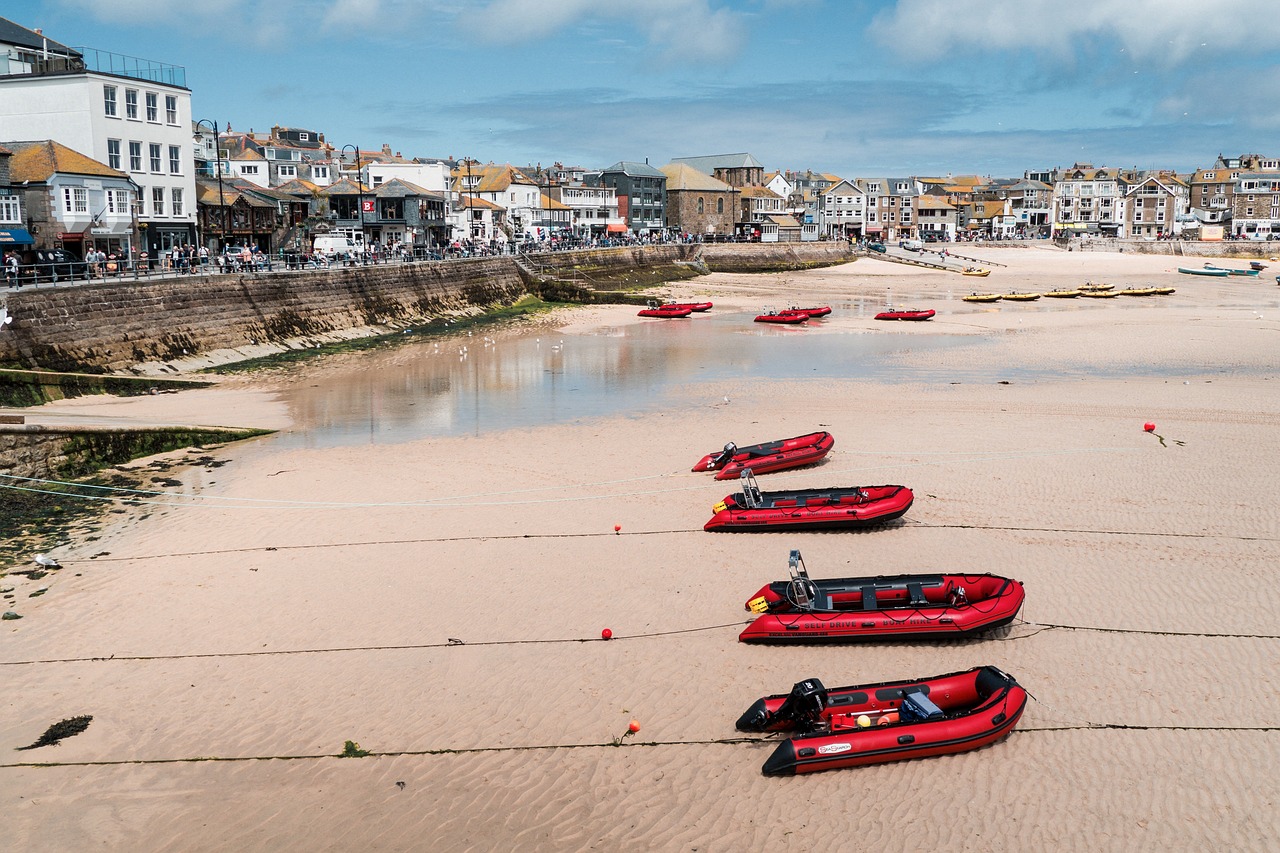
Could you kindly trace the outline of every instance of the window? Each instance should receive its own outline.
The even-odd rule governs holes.
[[[327,180],[328,176],[328,166],[312,166],[312,173],[314,179],[321,180]]]
[[[107,143],[108,159],[108,165],[112,168],[117,170],[121,169],[121,140],[117,139],[108,139]]]
[[[1204,180],[1213,180],[1215,176],[1215,172],[1205,172],[1203,176]]]
[[[130,163],[130,171],[140,172],[143,169],[142,162],[142,143],[137,141],[129,141]]]
[[[297,171],[296,166],[292,165],[281,165],[279,168],[279,175],[283,178],[291,178],[296,177]]]
[[[299,132],[298,137],[299,141],[309,141],[311,135],[307,132]]]
[[[164,188],[160,187],[152,187],[152,214],[156,216],[164,216],[165,203]]]
[[[126,118],[133,120],[138,120],[138,94],[137,90],[131,89],[125,89],[125,98]]]
[[[147,121],[152,122],[158,122],[158,93],[150,92],[145,93],[146,117]]]
[[[172,188],[171,192],[172,212],[172,216],[183,216],[183,190],[180,188]]]
[[[130,212],[130,194],[128,190],[108,190],[106,193],[106,212],[113,214],[126,214]]]
[[[63,190],[63,208],[65,213],[88,213],[88,198],[87,189],[83,187],[65,187]]]
[[[705,200],[700,196],[697,200],[697,212],[702,215],[705,211]]]
[[[169,172],[176,175],[181,173],[181,150],[180,146],[171,145],[168,147],[169,161]]]
[[[11,223],[18,223],[22,222],[20,202],[18,196],[6,195],[0,195],[0,222]]]
[[[162,146],[158,143],[149,143],[149,150],[150,171],[157,173],[161,171],[162,161]]]
[[[166,109],[166,122],[171,125],[178,125],[178,104],[177,97],[172,95],[166,95],[165,99]]]
[[[104,115],[111,117],[117,117],[117,87],[108,85],[104,85],[103,89],[104,103]]]
[[[258,165],[240,165],[240,173],[244,175],[258,175]]]

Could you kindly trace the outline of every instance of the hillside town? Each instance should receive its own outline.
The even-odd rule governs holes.
[[[312,264],[340,259],[427,258],[628,243],[714,241],[782,242],[832,240],[911,243],[1058,238],[1268,240],[1280,235],[1280,157],[1252,153],[1215,155],[1195,171],[1125,168],[1079,162],[1066,166],[1032,165],[1016,177],[965,174],[847,177],[806,166],[763,164],[748,152],[677,157],[660,166],[626,150],[610,165],[495,163],[476,156],[432,155],[327,138],[321,127],[243,128],[236,116],[201,117],[183,67],[95,49],[75,49],[0,17],[0,247],[10,284],[41,268],[91,276],[141,269],[191,270],[212,264],[239,269],[262,263]]]

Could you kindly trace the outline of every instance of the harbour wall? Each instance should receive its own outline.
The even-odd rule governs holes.
[[[854,258],[850,247],[840,242],[799,244],[694,244],[606,249],[549,254],[316,270],[181,277],[142,282],[127,280],[9,292],[5,303],[14,321],[0,330],[0,365],[43,370],[100,373],[120,371],[154,372],[157,367],[176,373],[173,362],[188,363],[195,355],[218,350],[225,362],[260,354],[262,345],[379,333],[428,318],[471,313],[513,303],[526,294],[591,301],[620,301],[618,291],[692,277],[710,271],[747,272],[781,271],[841,263]]]

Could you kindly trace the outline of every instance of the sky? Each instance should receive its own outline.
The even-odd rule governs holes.
[[[806,169],[849,177],[973,174],[1007,177],[1078,162],[1115,167],[1191,169],[1211,165],[1216,155],[1276,154],[1280,146],[1280,19],[1273,0],[554,0],[217,0],[5,0],[0,15],[73,47],[89,47],[184,66],[195,117],[262,133],[277,124],[322,132],[329,143],[377,150],[384,144],[407,157],[467,157],[515,165],[560,163],[600,169],[623,159],[662,165],[677,157],[748,152],[769,170]]]

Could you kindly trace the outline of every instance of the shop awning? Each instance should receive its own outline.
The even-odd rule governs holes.
[[[0,244],[7,245],[34,245],[34,240],[31,234],[25,229],[18,229],[0,230]]]
[[[610,233],[622,233],[628,230],[626,224],[607,224],[607,231]]]

